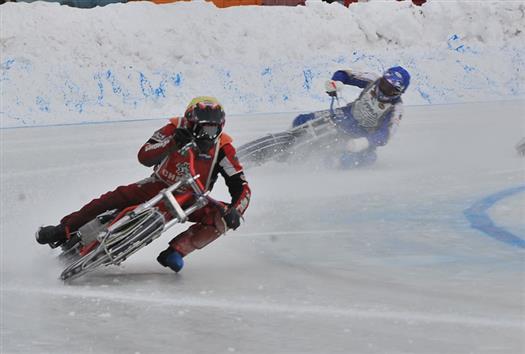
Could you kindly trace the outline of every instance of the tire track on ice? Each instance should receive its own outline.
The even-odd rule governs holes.
[[[155,304],[161,306],[206,308],[219,310],[238,311],[257,313],[290,314],[299,315],[342,317],[365,320],[379,320],[402,321],[411,323],[434,324],[449,324],[473,327],[493,327],[523,330],[525,322],[519,319],[496,319],[455,314],[386,310],[353,308],[349,307],[345,308],[319,305],[299,305],[279,303],[243,302],[221,299],[200,299],[185,297],[175,299],[151,296],[153,294],[136,294],[107,292],[82,288],[77,290],[69,287],[51,289],[24,287],[3,287],[2,292],[19,293],[29,294],[27,293],[42,294],[52,296],[58,296],[101,299],[118,302]]]

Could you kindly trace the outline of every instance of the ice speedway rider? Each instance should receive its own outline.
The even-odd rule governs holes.
[[[376,150],[378,146],[386,145],[394,133],[401,119],[402,113],[402,103],[401,96],[409,86],[411,76],[404,68],[397,66],[387,69],[382,76],[366,72],[356,72],[349,70],[336,71],[325,84],[327,94],[339,101],[338,94],[345,85],[356,86],[363,89],[357,99],[349,104],[340,108],[321,111],[299,115],[292,121],[292,128],[280,133],[270,134],[242,145],[238,150],[238,156],[245,166],[260,165],[268,160],[285,161],[304,161],[303,157],[321,155],[326,166],[341,168],[350,168],[369,165],[375,162],[377,158]]]
[[[138,153],[139,162],[148,167],[155,167],[152,176],[126,186],[121,186],[94,199],[79,210],[63,217],[58,226],[46,226],[39,229],[36,234],[37,242],[41,244],[60,243],[65,242],[73,232],[105,211],[116,209],[121,210],[129,206],[140,204],[158,194],[161,190],[183,178],[187,168],[179,157],[179,149],[193,140],[196,144],[195,168],[201,182],[207,190],[211,190],[219,175],[223,176],[231,197],[231,203],[209,204],[192,214],[188,220],[194,224],[171,240],[168,248],[160,253],[157,259],[162,266],[169,267],[176,272],[182,270],[184,257],[196,249],[200,249],[219,237],[229,229],[238,229],[243,214],[248,206],[251,192],[245,177],[230,136],[223,132],[225,121],[225,114],[222,106],[215,97],[201,96],[193,99],[188,105],[183,117],[172,118],[167,125],[156,131],[148,141],[143,145]]]
[[[330,80],[325,83],[325,88],[328,95],[336,97],[345,85],[356,86],[363,89],[358,98],[349,104],[341,108],[343,114],[336,115],[334,121],[337,128],[349,137],[339,158],[338,165],[342,168],[349,168],[373,164],[377,160],[376,147],[386,145],[395,132],[400,122],[402,115],[402,101],[401,96],[407,89],[410,83],[410,75],[401,65],[387,69],[381,76],[368,72],[357,72],[350,70],[340,70],[335,72]],[[293,120],[292,126],[296,127],[304,124],[308,121],[317,118],[317,113],[301,114]]]

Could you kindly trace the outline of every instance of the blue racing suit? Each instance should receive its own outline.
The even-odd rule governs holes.
[[[380,77],[372,73],[355,72],[348,70],[340,70],[333,73],[332,80],[341,82],[346,85],[356,86],[363,89],[356,100],[338,110],[338,114],[333,118],[336,128],[350,139],[356,140],[362,138],[360,145],[365,147],[358,151],[343,151],[339,159],[339,164],[341,168],[369,165],[377,160],[376,147],[386,145],[396,130],[402,117],[402,102],[400,97],[387,101],[380,101],[377,97],[377,84]],[[324,111],[298,115],[292,123],[294,128],[327,113]]]

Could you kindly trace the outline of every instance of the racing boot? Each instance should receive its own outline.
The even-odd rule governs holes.
[[[183,258],[181,254],[175,250],[169,247],[167,249],[161,252],[157,258],[157,260],[162,266],[171,268],[174,271],[178,273],[183,268],[184,264]]]
[[[38,243],[43,244],[48,244],[56,247],[63,243],[67,240],[67,231],[65,225],[60,224],[56,226],[46,226],[42,227],[37,231],[35,236]]]
[[[226,231],[226,226],[219,209],[213,209],[202,221],[208,224],[194,224],[171,240],[167,249],[161,252],[157,258],[158,262],[165,267],[169,267],[176,272],[179,272],[184,266],[183,258],[196,249],[200,249],[216,239]]]

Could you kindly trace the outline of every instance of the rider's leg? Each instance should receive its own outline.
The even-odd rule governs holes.
[[[140,204],[154,196],[161,190],[166,187],[166,183],[150,178],[125,186],[120,186],[113,191],[107,192],[98,198],[94,199],[79,210],[62,218],[61,223],[69,227],[70,231],[74,231],[103,212],[115,209],[123,209],[129,206]]]
[[[42,244],[67,241],[70,233],[75,232],[79,228],[100,214],[106,211],[116,209],[123,209],[129,206],[139,204],[149,199],[167,186],[162,182],[149,178],[139,182],[131,184],[127,186],[119,186],[116,190],[108,192],[98,198],[94,199],[79,210],[68,215],[62,218],[59,225],[42,227],[37,233],[36,237],[37,241]]]
[[[186,230],[178,235],[170,241],[170,245],[167,249],[160,253],[157,259],[160,264],[170,268],[177,272],[181,270],[183,266],[182,258],[197,249],[201,249],[213,241],[226,232],[227,228],[222,218],[222,211],[220,206],[213,205],[209,205],[193,214],[189,221],[198,222]]]

